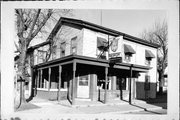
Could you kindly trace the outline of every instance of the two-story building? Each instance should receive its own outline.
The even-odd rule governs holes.
[[[131,101],[131,99],[137,99],[156,98],[157,69],[157,51],[158,45],[149,42],[126,34],[118,31],[91,23],[86,21],[69,18],[65,18],[61,17],[48,37],[47,42],[31,47],[28,49],[31,53],[32,79],[32,95],[36,95],[45,99],[58,100],[68,99],[73,105],[77,99],[96,101],[102,101],[106,102],[111,99],[123,99]],[[51,45],[51,53],[49,50]]]

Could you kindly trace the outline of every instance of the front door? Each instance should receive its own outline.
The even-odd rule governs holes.
[[[82,75],[84,76],[79,76],[78,78],[77,93],[77,97],[80,98],[89,98],[89,84],[90,76],[88,75]]]

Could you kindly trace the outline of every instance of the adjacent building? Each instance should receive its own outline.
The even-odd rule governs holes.
[[[93,101],[103,101],[105,104],[108,100],[117,99],[122,99],[131,101],[133,99],[139,99],[156,98],[157,69],[157,51],[158,45],[149,42],[129,35],[118,31],[81,20],[61,17],[50,34],[46,42],[33,46],[28,49],[29,53],[29,62],[31,62],[31,76],[32,82],[30,85],[32,88],[31,96],[37,96],[45,99],[58,100],[60,101],[65,99],[69,100],[74,105],[78,99]]]

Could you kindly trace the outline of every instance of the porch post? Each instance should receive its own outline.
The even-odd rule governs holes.
[[[42,69],[40,69],[40,88],[42,88]]]
[[[75,103],[75,86],[76,88],[75,84],[75,80],[76,68],[76,61],[73,61],[73,74],[72,87],[72,105],[76,104]]]
[[[40,73],[38,69],[36,70],[38,71],[34,70],[36,71],[33,71],[38,73],[35,73],[35,77],[34,82],[35,80],[34,87],[35,87],[34,90],[34,96],[37,95],[37,88],[39,88],[39,73]]]
[[[48,83],[49,81],[48,87],[48,91],[50,91],[50,87],[51,77],[51,68],[48,68],[48,72],[49,70],[48,75]]]
[[[62,67],[63,66],[59,65],[59,79],[58,92],[58,102],[60,102],[60,95],[61,83],[61,77]]]
[[[131,104],[131,87],[132,75],[132,67],[133,65],[131,63],[130,70],[130,75],[129,88],[129,104]]]
[[[105,88],[104,101],[105,105],[107,101],[107,82],[108,76],[107,78],[108,72],[108,67],[105,67]]]

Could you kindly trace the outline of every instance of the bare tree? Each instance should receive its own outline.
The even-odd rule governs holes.
[[[164,73],[167,66],[167,61],[168,45],[168,27],[167,22],[165,19],[162,23],[158,22],[155,22],[154,26],[152,26],[154,27],[148,30],[144,30],[141,35],[142,39],[144,39],[152,43],[155,43],[160,45],[160,47],[158,49],[158,56],[157,61],[158,61],[157,65],[158,64],[157,68],[159,75],[159,93],[162,93],[163,91],[162,86],[163,86],[162,84],[164,80]]]
[[[15,46],[17,50],[16,52],[20,53],[19,54],[18,67],[18,71],[21,81],[21,88],[20,100],[22,103],[26,103],[25,94],[24,95],[25,90],[24,88],[25,84],[24,80],[27,81],[26,66],[27,51],[30,44],[34,39],[36,37],[42,37],[44,33],[45,34],[48,34],[48,27],[51,27],[53,23],[56,23],[60,16],[62,16],[68,13],[69,14],[71,10],[65,9],[60,10],[46,9],[16,9],[15,12],[16,18],[17,16],[16,23],[16,27],[18,39],[18,43],[16,44],[15,42]],[[51,38],[50,41],[52,41]]]

